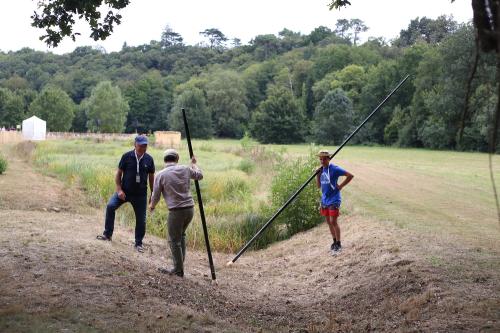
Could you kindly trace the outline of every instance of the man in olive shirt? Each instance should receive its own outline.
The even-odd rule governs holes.
[[[115,212],[120,206],[126,202],[130,202],[134,210],[136,219],[135,234],[135,248],[139,253],[144,251],[142,242],[145,234],[146,226],[147,194],[147,182],[149,181],[151,192],[153,188],[155,168],[154,161],[151,155],[146,153],[148,140],[146,136],[140,135],[135,138],[135,149],[122,155],[115,178],[116,191],[110,199],[106,208],[105,229],[102,235],[98,235],[96,239],[111,241],[114,228]]]
[[[179,156],[176,150],[172,149],[167,149],[164,153],[165,168],[158,173],[155,178],[153,192],[150,204],[150,210],[153,211],[162,194],[169,210],[167,222],[169,238],[169,243],[172,255],[174,266],[172,269],[159,268],[160,272],[168,274],[174,274],[180,277],[184,277],[184,268],[183,264],[186,256],[186,245],[185,240],[186,234],[186,230],[192,219],[194,214],[194,201],[191,194],[190,187],[190,179],[201,180],[203,177],[202,171],[196,166],[196,158],[192,157],[190,166],[178,165]]]

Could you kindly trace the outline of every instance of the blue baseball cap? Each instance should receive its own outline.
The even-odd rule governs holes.
[[[135,143],[141,145],[146,145],[148,144],[148,140],[146,136],[142,135],[137,135],[135,139]]]

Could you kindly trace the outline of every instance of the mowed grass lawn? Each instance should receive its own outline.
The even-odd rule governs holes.
[[[356,176],[353,181],[344,191],[344,205],[349,214],[355,213],[403,228],[407,228],[432,237],[441,237],[467,243],[471,246],[481,246],[495,251],[499,250],[500,229],[490,176],[487,154],[381,147],[346,146],[333,160]],[[194,140],[193,147],[201,168],[205,171],[205,178],[201,183],[211,235],[214,240],[216,250],[233,251],[248,239],[248,235],[234,230],[242,228],[242,216],[258,209],[269,202],[269,190],[273,175],[279,170],[281,164],[297,158],[310,156],[311,152],[326,148],[333,152],[336,147],[322,147],[307,145],[258,145],[253,142],[230,140]],[[40,169],[57,175],[68,182],[80,184],[86,192],[91,204],[102,209],[114,189],[113,176],[121,155],[132,148],[132,142],[109,142],[99,143],[87,140],[41,142],[35,151],[34,162]],[[153,155],[158,171],[162,168],[162,149],[150,147],[148,152]],[[191,245],[201,245],[201,228],[193,227],[191,233]],[[500,186],[500,156],[493,156],[493,170],[495,178]],[[187,147],[184,141],[179,149],[182,163],[188,163]],[[156,234],[164,234],[161,222],[157,221]],[[130,218],[130,210],[118,217],[123,221]],[[167,208],[161,206],[163,213],[156,217],[164,220]],[[233,225],[232,231],[228,233],[227,225]],[[216,234],[226,232],[226,236]]]

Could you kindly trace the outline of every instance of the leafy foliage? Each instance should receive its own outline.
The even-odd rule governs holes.
[[[46,121],[48,131],[59,131],[61,132],[68,131],[71,127],[76,108],[75,104],[65,92],[59,88],[50,86],[45,88],[35,99],[30,105],[29,112]]]
[[[169,122],[173,130],[180,131],[184,137],[185,135],[184,124],[182,116],[182,108],[185,108],[187,117],[189,122],[189,128],[191,137],[196,138],[210,138],[213,134],[213,129],[210,110],[206,107],[206,100],[203,93],[200,89],[194,87],[184,91],[174,99],[174,106],[170,115],[169,116]]]
[[[32,26],[45,30],[46,34],[40,37],[41,40],[45,40],[48,46],[56,47],[64,37],[69,36],[74,41],[79,33],[72,30],[75,23],[75,15],[79,18],[84,18],[88,23],[92,31],[90,37],[96,40],[104,40],[113,32],[114,24],[121,24],[121,15],[114,11],[124,8],[129,4],[130,0],[46,0],[38,1],[38,7],[41,9],[41,13],[35,12],[31,17],[33,21]],[[104,3],[111,8],[101,22],[101,13],[99,8]]]
[[[22,97],[15,93],[9,90],[4,88],[0,88],[0,127],[5,127],[7,128],[14,127],[22,122],[24,115],[24,108],[23,101]]]
[[[0,156],[0,175],[4,173],[7,170],[8,164],[7,160],[1,155]]]
[[[351,100],[346,95],[342,89],[338,88],[329,92],[317,107],[314,114],[313,123],[313,135],[315,142],[323,144],[334,145],[340,145],[349,133],[350,133],[353,121],[353,109]]]
[[[84,107],[86,111],[87,119],[87,127],[90,131],[95,132],[114,133],[123,131],[127,115],[129,111],[129,105],[122,95],[120,88],[112,85],[111,81],[102,81],[92,91],[91,95],[88,99],[84,101]]]
[[[158,41],[132,47],[124,44],[121,51],[107,54],[101,49],[83,46],[64,56],[27,49],[0,55],[0,126],[16,126],[28,115],[30,103],[48,86],[61,88],[78,106],[70,131],[97,131],[97,117],[89,119],[88,104],[92,91],[100,82],[107,81],[121,90],[129,107],[124,123],[113,130],[128,132],[183,129],[180,108],[185,107],[195,123],[192,127],[193,135],[204,138],[217,137],[240,138],[247,130],[260,142],[301,142],[318,138],[315,134],[319,123],[314,123],[315,113],[327,95],[336,89],[341,89],[353,105],[345,121],[352,127],[360,123],[407,73],[411,77],[353,139],[353,143],[369,143],[451,149],[484,150],[488,138],[494,131],[492,110],[496,102],[495,58],[490,55],[480,55],[477,74],[470,84],[469,103],[465,103],[466,83],[474,61],[474,31],[470,24],[458,24],[449,17],[442,16],[436,19],[414,18],[391,44],[380,38],[372,38],[363,44],[358,40],[366,26],[358,19],[339,19],[333,28],[321,26],[304,35],[285,28],[276,35],[266,34],[255,36],[246,46],[236,39],[230,48],[224,34],[214,27],[201,32],[208,42],[193,46],[184,44],[182,36],[169,26],[165,27]],[[330,139],[341,140],[345,127],[334,130]],[[439,146],[431,142],[438,132],[445,136]],[[345,5],[348,1],[333,1]]]
[[[289,143],[300,142],[304,139],[306,118],[303,110],[299,107],[299,103],[288,89],[274,86],[270,88],[268,99],[260,104],[252,120],[251,129],[252,135],[262,143]]]
[[[318,209],[320,193],[313,179],[306,187],[303,191],[287,208],[277,219],[277,223],[285,227],[284,232],[286,238],[298,232],[310,229],[320,223],[322,219],[319,213]],[[318,161],[311,150],[308,158],[294,160],[290,162],[286,162],[280,163],[277,167],[277,174],[273,179],[271,189],[273,210],[275,211],[283,205],[294,193],[314,172],[318,166]]]
[[[210,110],[215,128],[215,134],[220,137],[242,138],[249,117],[246,102],[245,90],[243,81],[237,73],[232,71],[219,71],[210,77],[206,86],[207,103]]]

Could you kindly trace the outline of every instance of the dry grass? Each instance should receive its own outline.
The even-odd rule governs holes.
[[[499,248],[486,237],[484,243],[465,232],[456,232],[451,218],[436,222],[437,226],[425,228],[425,217],[440,216],[425,212],[420,228],[408,222],[400,227],[394,216],[401,216],[401,224],[425,197],[404,198],[394,211],[401,215],[383,215],[379,210],[370,210],[370,201],[360,207],[351,203],[352,213],[341,217],[344,251],[339,257],[330,257],[327,252],[330,241],[326,226],[322,225],[264,250],[247,253],[228,269],[224,264],[231,258],[227,254],[213,253],[219,284],[216,288],[210,284],[206,253],[189,250],[187,259],[185,280],[156,273],[156,267],[167,265],[170,259],[166,241],[150,236],[146,237],[146,254],[133,252],[133,230],[118,224],[113,243],[97,242],[94,236],[102,231],[102,213],[86,206],[70,205],[63,211],[43,211],[44,207],[66,200],[78,191],[51,178],[37,174],[23,161],[15,159],[10,161],[18,173],[0,176],[0,197],[4,202],[0,211],[0,332],[94,331],[137,332],[254,332],[258,331],[287,332],[336,332],[357,331],[402,332],[496,332],[500,330]],[[397,183],[412,183],[412,172],[390,180],[396,169],[377,174],[378,182],[368,179],[369,167],[359,162],[350,167],[359,183],[367,182],[366,195],[402,196],[403,186]],[[347,195],[352,203],[362,199],[360,184],[354,183]],[[474,226],[473,230],[482,236],[489,222],[485,221],[486,226]],[[23,190],[9,191],[14,186]]]

